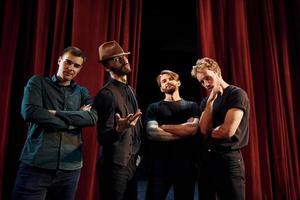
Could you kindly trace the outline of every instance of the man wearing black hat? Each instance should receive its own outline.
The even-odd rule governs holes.
[[[98,163],[100,190],[100,194],[101,200],[120,200],[128,199],[132,200],[137,199],[137,182],[134,177],[138,165],[140,161],[139,151],[142,141],[142,124],[140,119],[141,113],[138,108],[138,104],[133,89],[127,84],[127,77],[131,72],[130,65],[126,56],[130,52],[125,52],[119,44],[115,41],[110,41],[102,44],[99,48],[99,62],[105,67],[105,71],[109,72],[111,79],[98,93],[95,98],[95,106],[98,112],[98,140],[101,146],[100,153],[100,158]]]

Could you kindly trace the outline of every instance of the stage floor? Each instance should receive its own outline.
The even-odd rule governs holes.
[[[147,185],[147,181],[139,181],[138,184],[138,200],[144,200],[145,198],[145,194]],[[173,190],[172,188],[169,192],[167,197],[166,200],[171,200],[175,199],[173,197]],[[197,182],[195,186],[195,191],[194,200],[198,200],[198,195]]]

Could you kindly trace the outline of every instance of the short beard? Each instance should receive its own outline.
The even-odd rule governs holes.
[[[164,93],[171,95],[175,92],[176,88],[175,86],[168,88],[163,90]]]
[[[112,66],[111,65],[110,69],[112,72],[120,76],[122,76],[127,75],[131,73],[131,69],[129,68],[124,67],[128,64],[126,64],[118,67]]]

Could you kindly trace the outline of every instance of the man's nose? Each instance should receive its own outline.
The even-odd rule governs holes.
[[[67,65],[67,69],[69,70],[73,70],[75,67],[75,63],[70,63],[72,64]]]
[[[126,56],[125,56],[120,60],[122,64],[128,63],[128,60]]]
[[[203,85],[205,86],[203,87],[207,87],[206,88],[210,85],[208,81],[204,81]]]
[[[72,69],[74,67],[74,63],[72,63],[67,66],[68,69]]]
[[[170,79],[166,79],[166,84],[168,84],[173,81]]]

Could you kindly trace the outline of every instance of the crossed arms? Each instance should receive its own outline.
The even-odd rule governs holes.
[[[151,140],[166,141],[175,140],[186,137],[191,136],[195,134],[198,128],[199,119],[197,118],[190,118],[187,122],[180,124],[171,124],[161,125],[159,126],[158,122],[154,120],[148,121],[147,124],[146,129],[148,138]]]
[[[208,101],[204,110],[201,115],[200,120],[199,127],[202,134],[207,135],[211,134],[211,137],[214,138],[219,139],[228,138],[232,137],[235,133],[241,121],[244,114],[244,112],[240,109],[236,108],[232,108],[228,110],[225,116],[225,118],[224,123],[219,126],[215,128],[213,128],[213,120],[212,113],[213,101]]]
[[[97,120],[97,114],[95,110],[86,105],[82,107],[78,110],[66,111],[59,111],[49,110],[43,106],[42,85],[42,78],[35,76],[29,80],[24,92],[24,96],[22,102],[22,106],[21,113],[23,117],[26,121],[35,123],[47,129],[54,130],[65,130],[72,129],[80,127],[89,126],[95,124]],[[89,104],[92,100],[87,91],[83,91],[83,104]]]

